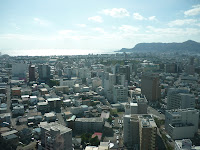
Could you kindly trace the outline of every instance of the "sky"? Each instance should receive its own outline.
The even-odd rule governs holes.
[[[200,42],[200,0],[126,0],[0,0],[0,50],[17,49],[83,49],[88,50],[92,49],[101,50],[118,50],[122,48],[133,48],[137,43],[162,42],[183,42],[187,40],[192,40]]]

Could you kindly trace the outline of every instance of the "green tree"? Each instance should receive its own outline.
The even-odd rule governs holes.
[[[90,144],[93,146],[97,146],[101,143],[100,142],[97,136],[95,136],[95,137],[90,139]]]

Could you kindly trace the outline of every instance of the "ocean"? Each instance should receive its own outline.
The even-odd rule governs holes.
[[[15,49],[17,50],[11,49],[7,50],[3,49],[1,51],[0,49],[1,54],[7,54],[11,56],[44,56],[61,55],[80,55],[97,54],[113,54],[115,53],[114,50],[105,50],[89,49]]]

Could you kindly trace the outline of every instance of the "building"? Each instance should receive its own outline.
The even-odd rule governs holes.
[[[200,150],[200,146],[196,146],[192,145],[192,141],[189,139],[183,139],[181,140],[175,140],[175,150]]]
[[[125,114],[147,114],[147,106],[148,108],[147,102],[148,104],[146,97],[144,96],[138,96],[135,98],[137,99],[132,102],[125,105]]]
[[[43,64],[38,66],[39,79],[43,81],[43,80],[47,80],[50,79],[51,72],[50,71],[50,66],[47,64]]]
[[[194,108],[195,106],[195,96],[191,94],[188,93],[190,92],[186,89],[180,89],[170,88],[167,95],[167,109],[177,109],[181,108],[179,109]]]
[[[11,96],[14,96],[21,97],[21,87],[15,87],[11,88]]]
[[[59,112],[61,108],[61,99],[59,98],[48,98],[47,101],[48,101],[49,109],[50,111],[54,111]]]
[[[16,105],[18,106],[14,106],[12,112],[13,115],[23,115],[24,113],[24,105]]]
[[[103,83],[102,81],[103,85],[102,83],[104,90],[105,96],[108,100],[110,102],[114,101],[113,100],[113,85],[116,85],[116,75],[112,74],[106,72],[103,77],[103,81],[102,79]]]
[[[123,135],[124,144],[125,146],[126,144],[127,148],[138,148],[139,144],[139,125],[138,114],[132,114],[127,115],[124,115],[123,120],[124,127],[123,130],[123,134],[124,136]]]
[[[140,141],[139,140],[139,121],[138,117],[143,114],[147,114],[147,101],[145,97],[138,97],[136,101],[137,102],[131,103],[125,106],[125,114],[123,118],[123,132],[124,146],[125,144],[128,148],[137,149],[139,146]]]
[[[177,64],[173,63],[167,63],[169,64],[165,64],[165,72],[168,73],[177,73],[178,69],[178,68]]]
[[[58,150],[56,149],[63,150],[72,150],[72,131],[71,129],[64,126],[55,122],[48,123],[46,122],[41,122],[39,125],[39,126],[41,129],[41,143],[40,147],[43,149],[47,149]]]
[[[35,69],[35,65],[31,65],[30,63],[29,68],[29,83],[31,81],[35,81],[36,80]]]
[[[183,109],[167,110],[165,113],[165,126],[166,132],[170,135],[172,139],[178,139],[189,138],[193,138],[195,133],[198,131],[199,115],[199,111],[195,109],[191,108],[186,108],[188,109]]]
[[[12,66],[12,75],[13,77],[17,77],[17,79],[25,79],[26,78],[26,74],[27,68],[28,67],[26,63],[22,62],[24,63],[13,63]]]
[[[139,129],[140,145],[140,150],[155,150],[156,142],[157,130],[157,126],[152,116],[150,115],[142,115],[138,117],[139,121]]]
[[[125,87],[121,85],[114,85],[113,88],[113,102],[115,103],[120,102],[124,102],[128,101],[128,89]]]
[[[77,131],[79,133],[94,132],[102,132],[103,127],[104,123],[103,118],[76,118],[75,123],[75,131]]]
[[[161,89],[160,85],[159,76],[156,74],[148,73],[146,73],[142,75],[141,82],[141,86],[142,94],[146,96],[144,97],[146,97],[148,101],[153,102],[160,100],[161,96]]]

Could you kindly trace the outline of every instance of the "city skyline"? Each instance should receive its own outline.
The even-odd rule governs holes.
[[[49,49],[44,51],[47,54],[50,49],[61,49],[56,52],[61,53],[62,49],[74,50],[77,49],[76,54],[87,51],[92,53],[105,51],[107,52],[121,49],[122,48],[132,48],[135,44],[143,42],[183,42],[190,39],[200,42],[200,19],[198,19],[200,15],[200,5],[199,1],[193,0],[188,1],[184,0],[172,1],[172,0],[163,2],[153,0],[148,2],[143,0],[139,2],[127,0],[128,1],[112,1],[93,1],[89,0],[83,1],[62,1],[64,0],[56,1],[23,1],[13,1],[10,0],[1,2],[0,8],[2,13],[0,15],[1,22],[0,37],[0,48],[5,54],[7,49]],[[27,52],[32,54],[32,51]]]

